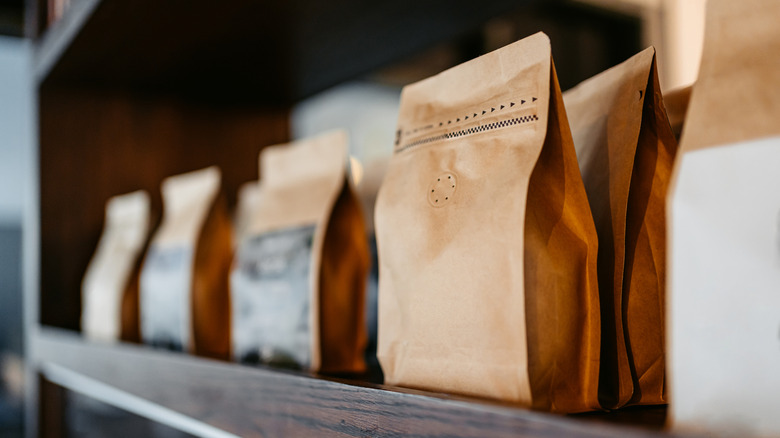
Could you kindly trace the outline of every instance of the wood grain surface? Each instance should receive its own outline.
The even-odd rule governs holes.
[[[480,400],[317,377],[301,373],[263,368],[254,368],[127,344],[103,345],[86,342],[76,334],[64,330],[44,328],[38,337],[35,349],[37,365],[43,369],[53,364],[88,378],[235,435],[276,437],[293,436],[363,436],[554,437],[567,436],[590,437],[639,437],[664,436],[657,421],[663,418],[663,409],[633,409],[632,426],[611,424],[610,419],[616,413],[572,416],[553,415]],[[642,417],[651,422],[641,427]],[[132,406],[118,406],[131,411]]]
[[[223,188],[230,205],[234,205],[238,188],[244,182],[258,179],[258,154],[263,146],[289,141],[288,109],[244,106],[207,105],[166,96],[151,96],[122,91],[75,89],[50,86],[41,88],[39,115],[41,278],[40,320],[43,324],[78,330],[81,305],[81,282],[88,263],[96,247],[103,223],[105,203],[112,196],[143,189],[151,195],[153,212],[158,219],[161,209],[160,183],[165,177],[214,165],[222,169]]]

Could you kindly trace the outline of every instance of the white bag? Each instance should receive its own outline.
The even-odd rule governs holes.
[[[780,420],[777,403],[780,386],[780,187],[780,25],[780,3],[775,0],[710,0],[708,5],[703,56],[699,78],[693,89],[668,200],[668,326],[670,401],[670,417],[675,428],[704,430],[736,436],[780,434]]]
[[[95,253],[87,269],[82,285],[83,310],[81,320],[82,331],[87,338],[104,341],[115,341],[119,340],[138,341],[138,292],[137,284],[138,262],[148,236],[150,225],[150,196],[144,191],[137,191],[112,198],[107,202],[105,225]]]

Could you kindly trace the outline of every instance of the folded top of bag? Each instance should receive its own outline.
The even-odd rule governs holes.
[[[210,208],[219,193],[221,178],[220,168],[212,166],[207,168],[166,178],[162,184],[163,207],[164,209],[163,220],[154,238],[156,245],[170,245],[195,241]]]
[[[493,122],[504,125],[494,127],[508,127],[520,122],[512,123],[511,114],[522,116],[524,111],[536,108],[545,108],[538,113],[531,111],[527,114],[539,123],[528,132],[535,132],[538,137],[532,144],[540,144],[546,133],[551,61],[551,48],[549,38],[541,32],[421,81],[404,87],[401,98],[395,152],[400,152],[415,146],[423,145],[434,141],[482,132]]]
[[[251,233],[260,233],[298,225],[325,224],[328,214],[345,180],[348,139],[345,131],[337,130],[314,137],[285,144],[271,146],[262,150],[260,158],[263,204],[256,212],[247,231]]]
[[[706,32],[699,77],[693,88],[687,118],[680,142],[681,153],[697,149],[780,134],[780,124],[776,121],[780,110],[780,29],[777,22],[780,15],[780,2],[761,0],[746,0],[737,2],[729,1],[710,1],[707,6]]]

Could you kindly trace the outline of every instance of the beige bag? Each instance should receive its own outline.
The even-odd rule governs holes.
[[[668,325],[670,398],[670,417],[674,426],[730,436],[780,436],[780,418],[777,404],[780,382],[780,191],[780,2],[773,0],[710,0],[707,5],[704,45],[699,76],[694,85],[668,199],[669,225]]]
[[[138,342],[140,338],[138,300],[138,279],[141,256],[148,237],[150,225],[150,198],[144,190],[114,197],[107,202],[104,228],[95,253],[87,269],[82,285],[82,300],[83,310],[81,318],[82,331],[87,338],[102,341],[115,341],[120,340]]]
[[[377,201],[376,224],[380,266],[378,355],[388,384],[496,398],[563,413],[599,409],[597,396],[600,327],[596,266],[597,238],[576,158],[547,36],[540,33],[407,87],[402,92],[396,147]]]
[[[365,167],[365,171],[356,188],[357,194],[361,202],[362,209],[365,219],[366,234],[370,250],[371,266],[368,277],[366,292],[366,299],[365,314],[368,337],[366,352],[366,362],[373,372],[378,372],[380,368],[376,355],[378,322],[378,259],[374,221],[374,214],[377,195],[386,172],[390,157],[384,157],[370,162]]]
[[[665,93],[663,97],[664,103],[671,127],[676,139],[679,141],[682,130],[685,122],[685,118],[689,103],[692,87],[692,85],[674,89]]]
[[[664,311],[665,273],[665,198],[677,145],[666,114],[658,80],[654,48],[648,48],[626,61],[586,81],[564,94],[564,98],[583,179],[599,237],[598,270],[602,326],[601,349],[600,400],[605,408],[615,408],[630,404],[665,404]]]
[[[239,187],[236,210],[234,216],[234,223],[233,242],[235,248],[247,235],[248,229],[251,222],[252,215],[259,207],[261,200],[261,194],[260,183],[257,181],[250,181]]]
[[[218,168],[210,167],[205,169],[167,178],[162,184],[163,205],[164,209],[162,223],[154,235],[142,269],[140,281],[141,331],[144,342],[176,350],[183,350],[209,357],[227,359],[229,355],[229,308],[227,282],[231,260],[231,226],[224,197],[220,195],[221,175]]]
[[[260,187],[261,198],[247,228],[247,236],[239,245],[231,276],[231,290],[233,310],[233,357],[242,362],[263,362],[297,366],[326,373],[362,372],[365,367],[363,356],[366,340],[363,311],[365,284],[368,267],[368,251],[360,207],[346,176],[347,138],[344,132],[334,132],[311,139],[264,149],[260,157],[262,183]]]

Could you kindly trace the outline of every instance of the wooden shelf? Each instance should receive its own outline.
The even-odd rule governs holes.
[[[655,430],[662,409],[656,408],[628,411],[633,421],[641,417],[657,423],[646,427],[614,425],[610,421],[621,422],[620,413],[565,416],[535,412],[520,408],[481,400],[318,377],[305,374],[266,368],[256,368],[221,362],[129,344],[97,344],[85,341],[78,334],[58,329],[44,328],[39,332],[35,346],[38,367],[47,379],[61,386],[190,433],[205,436],[394,436],[399,434],[474,437],[551,437],[556,436],[601,437],[647,437],[667,434]]]
[[[33,62],[33,70],[36,83],[40,84],[44,80],[78,33],[85,24],[101,0],[81,0],[73,3],[68,10],[68,14],[50,28],[39,40],[35,47]]]
[[[59,386],[198,436],[401,436],[647,437],[663,435],[664,408],[646,408],[568,416],[540,413],[501,403],[215,361],[128,344],[102,344],[87,342],[75,332],[48,327],[79,328],[81,278],[99,237],[105,201],[111,196],[143,188],[151,193],[154,211],[160,212],[159,183],[166,176],[215,164],[226,170],[224,185],[230,203],[241,183],[257,178],[257,153],[264,146],[289,140],[289,105],[315,93],[474,30],[491,17],[520,9],[536,0],[430,1],[288,0],[233,0],[224,3],[202,0],[79,0],[37,41],[33,67],[38,89],[38,145],[31,205],[35,228],[27,237],[25,325],[27,329],[28,433],[35,434],[36,421],[46,420]]]
[[[533,0],[450,1],[440,0],[421,2],[410,0],[367,2],[356,0],[337,0],[326,2],[314,0],[269,1],[237,0],[219,4],[206,0],[182,1],[125,0],[84,0],[76,2],[44,35],[35,57],[35,75],[39,84],[62,83],[140,89],[148,91],[196,95],[200,98],[223,100],[287,104],[415,53],[438,42],[451,39],[472,30],[493,16],[516,9]]]

